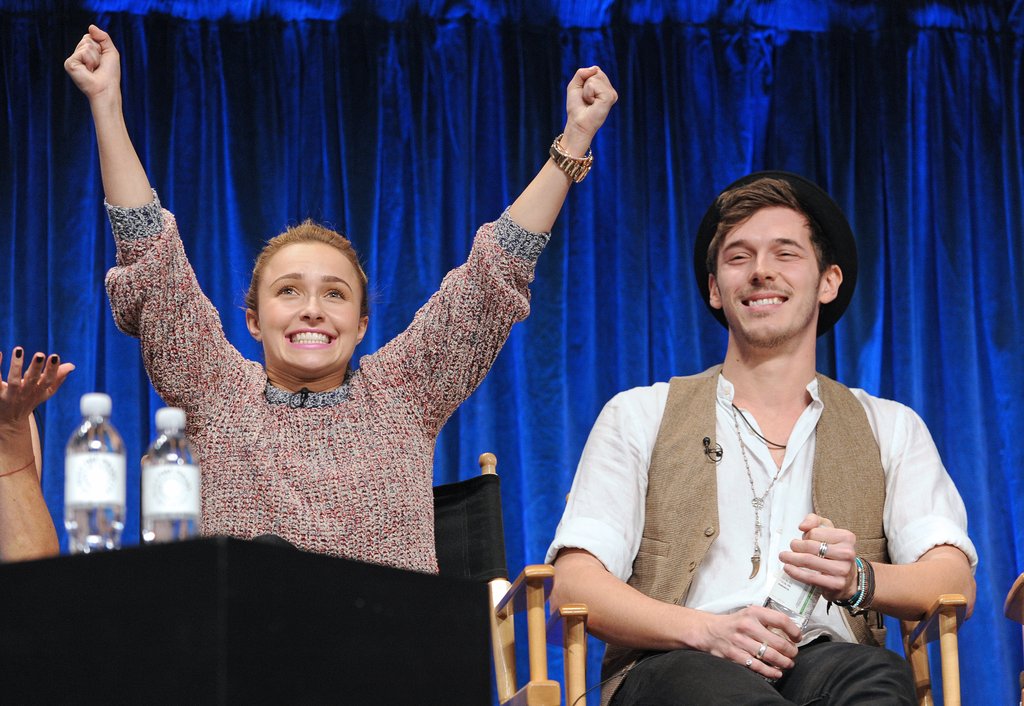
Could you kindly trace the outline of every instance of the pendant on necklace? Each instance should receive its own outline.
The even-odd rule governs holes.
[[[760,555],[752,555],[751,560],[752,570],[750,576],[747,578],[752,579],[758,574],[760,566]]]

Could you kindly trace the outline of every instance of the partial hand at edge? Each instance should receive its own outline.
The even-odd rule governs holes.
[[[6,432],[22,433],[27,432],[28,419],[33,410],[52,396],[63,383],[75,366],[71,363],[60,363],[59,355],[53,354],[48,357],[41,353],[36,353],[30,360],[28,367],[24,369],[24,355],[20,356],[12,355],[6,382],[0,374],[0,435]],[[0,365],[4,357],[0,352]]]

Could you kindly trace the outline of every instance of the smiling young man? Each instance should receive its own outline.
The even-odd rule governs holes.
[[[909,619],[920,616],[939,593],[963,593],[973,607],[975,550],[967,534],[964,506],[921,419],[910,408],[842,385],[816,373],[815,341],[835,324],[850,301],[856,277],[856,249],[850,227],[837,205],[815,184],[786,172],[762,172],[739,179],[718,197],[701,222],[695,248],[695,274],[712,312],[730,331],[724,363],[700,374],[621,393],[604,406],[584,449],[567,507],[547,557],[556,565],[554,603],[583,602],[590,608],[589,630],[608,643],[603,672],[602,704],[915,704],[909,671],[899,656],[885,650],[881,613]],[[821,589],[823,598],[801,629],[783,613],[762,606],[777,577],[783,574]]]

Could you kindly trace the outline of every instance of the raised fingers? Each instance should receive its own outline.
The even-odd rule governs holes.
[[[40,384],[49,389],[56,381],[59,368],[59,356],[56,354],[51,354],[46,360],[41,376]]]
[[[29,361],[28,366],[23,375],[23,382],[26,384],[35,384],[39,379],[42,374],[46,361],[45,355],[40,352],[36,352]]]
[[[57,353],[47,356],[38,351],[26,362],[23,348],[19,346],[13,352],[6,386],[0,388],[5,390],[4,395],[6,402],[17,407],[27,406],[34,407],[46,400],[58,389],[67,377],[76,367],[70,363],[61,363]]]
[[[52,374],[52,378],[48,378],[46,386],[46,398],[51,397],[64,382],[70,373],[75,369],[75,365],[71,363],[59,363],[59,357],[55,354],[50,356],[50,361],[47,368],[48,375]]]
[[[11,360],[8,372],[7,384],[16,384],[20,385],[22,377],[22,373],[24,352],[20,346],[13,349]]]

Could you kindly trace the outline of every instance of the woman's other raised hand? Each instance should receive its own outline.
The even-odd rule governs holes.
[[[90,25],[87,32],[82,38],[71,55],[64,61],[64,68],[75,84],[88,98],[91,102],[105,98],[120,99],[120,56],[110,36],[95,25]]]
[[[590,143],[607,117],[618,96],[607,75],[597,66],[578,69],[566,89],[566,107],[567,119],[564,133],[561,143],[564,149],[575,156],[581,156],[590,147]]]

